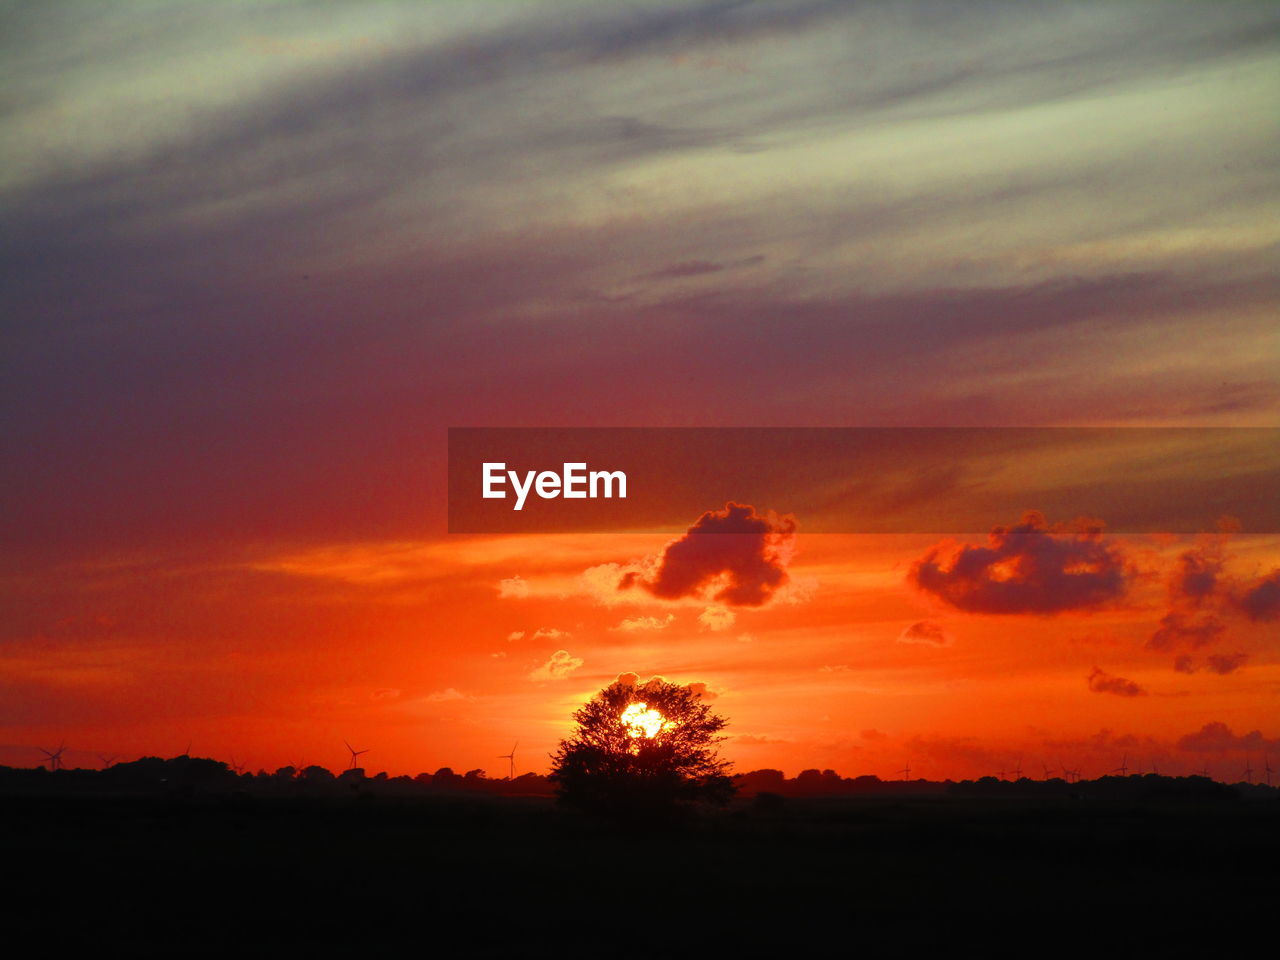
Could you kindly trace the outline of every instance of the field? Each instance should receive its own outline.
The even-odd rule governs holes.
[[[975,949],[1226,948],[1252,930],[1265,934],[1275,900],[1275,867],[1280,845],[1280,807],[1273,800],[1106,802],[1051,798],[884,797],[744,800],[722,815],[676,825],[625,828],[564,813],[543,798],[463,797],[390,798],[366,794],[349,798],[9,796],[2,801],[1,851],[13,891],[5,898],[6,928],[36,930],[48,943],[92,943],[175,953],[380,951],[400,944],[426,956],[501,957],[584,956],[625,957],[810,955],[833,952],[913,953],[927,947]]]

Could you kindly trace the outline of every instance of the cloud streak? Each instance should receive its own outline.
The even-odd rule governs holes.
[[[1105,693],[1125,697],[1136,697],[1146,695],[1147,691],[1137,682],[1125,678],[1112,675],[1095,666],[1086,679],[1089,690],[1095,693]]]
[[[952,641],[940,624],[934,621],[925,620],[916,622],[905,628],[897,638],[898,643],[929,645],[934,646],[946,646]]]

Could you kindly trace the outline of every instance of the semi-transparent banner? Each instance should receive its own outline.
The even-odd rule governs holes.
[[[794,516],[801,530],[817,533],[972,533],[1015,522],[1027,511],[1038,511],[1050,522],[1094,521],[1115,533],[1193,533],[1217,529],[1225,522],[1247,533],[1280,532],[1280,428],[451,428],[449,432],[449,530],[456,533],[684,531],[692,518],[735,502]]]

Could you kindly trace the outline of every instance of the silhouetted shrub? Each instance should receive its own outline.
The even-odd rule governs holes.
[[[617,682],[602,690],[573,715],[578,725],[574,734],[562,742],[553,757],[552,777],[561,804],[581,810],[631,819],[669,816],[702,807],[723,806],[733,797],[734,786],[727,774],[730,764],[717,756],[715,745],[726,738],[717,735],[727,721],[713,713],[698,691],[656,677],[645,684]]]

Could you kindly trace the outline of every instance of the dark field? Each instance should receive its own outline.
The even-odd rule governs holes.
[[[568,814],[537,798],[390,798],[366,795],[349,798],[12,797],[1,799],[5,929],[33,931],[44,941],[172,953],[381,953],[401,945],[424,956],[755,956],[916,952],[925,947],[982,951],[1223,950],[1259,934],[1273,943],[1280,805],[1273,800],[1126,802],[1045,798],[842,798],[741,801],[726,814],[676,826],[625,829]]]

